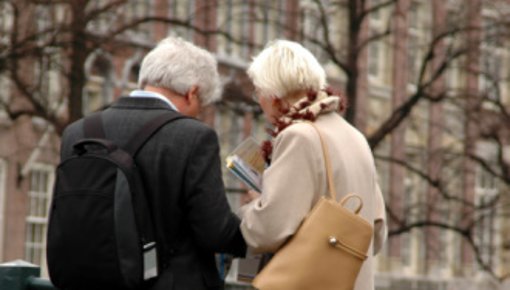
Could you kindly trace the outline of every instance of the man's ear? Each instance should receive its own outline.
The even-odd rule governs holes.
[[[189,103],[192,101],[198,100],[198,90],[199,90],[198,86],[194,85],[186,92],[186,93],[184,96],[186,100],[187,103]]]

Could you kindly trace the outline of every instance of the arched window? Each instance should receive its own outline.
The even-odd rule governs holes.
[[[124,6],[125,15],[124,18],[129,23],[130,21],[135,22],[150,16],[153,9],[153,1],[147,0],[129,0]],[[130,30],[126,32],[126,35],[132,39],[132,40],[145,41],[149,40],[150,38],[153,26],[149,23],[143,23]]]
[[[10,38],[11,34],[10,32],[11,32],[14,20],[14,15],[12,7],[8,2],[2,2],[4,1],[0,2],[0,45],[7,45],[11,42]]]
[[[114,73],[113,64],[112,66],[111,60],[106,54],[97,54],[92,56],[92,60],[88,70],[88,82],[85,88],[83,99],[83,113],[86,114],[101,109],[113,100],[113,94],[115,86]]]
[[[218,28],[240,42],[234,42],[224,36],[218,36],[218,53],[222,55],[239,59],[244,59],[248,58],[249,52],[249,42],[254,40],[253,34],[257,28],[254,13],[261,11],[265,13],[267,7],[263,4],[257,5],[248,1],[222,0],[218,2],[217,17],[216,15]]]
[[[179,0],[172,0],[169,4],[169,14],[170,18],[175,19],[192,24],[195,22],[195,5],[195,0],[185,0],[187,1]],[[168,32],[170,35],[179,36],[188,40],[193,40],[194,34],[192,29],[185,27],[177,25],[171,25]]]
[[[11,41],[11,32],[13,24],[13,11],[12,7],[9,3],[4,1],[5,2],[0,2],[0,47],[6,47],[10,45]],[[5,117],[4,104],[8,104],[10,96],[9,81],[7,74],[0,70],[0,90],[3,92],[0,96],[0,117]]]
[[[138,89],[138,82],[139,74],[141,66],[141,62],[145,53],[142,49],[134,53],[130,58],[125,61],[123,67],[121,77],[119,81],[119,84],[122,92],[120,93],[123,95],[128,95],[132,91]]]
[[[140,63],[138,62],[132,62],[131,64],[127,64],[123,79],[123,87],[122,85],[123,90],[122,94],[125,95],[129,95],[130,92],[134,90],[138,89],[138,80],[140,69]]]
[[[141,67],[139,63],[135,63],[137,64],[132,65],[129,71],[128,80],[129,83],[133,83],[137,85],[139,76],[140,68]]]

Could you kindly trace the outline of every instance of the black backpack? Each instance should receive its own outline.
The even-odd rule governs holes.
[[[58,165],[56,172],[56,180],[50,210],[47,238],[47,258],[49,274],[53,284],[60,289],[133,289],[142,287],[158,275],[158,260],[164,250],[164,243],[158,240],[157,226],[154,222],[139,170],[135,163],[135,157],[138,151],[160,127],[168,122],[185,117],[176,112],[170,111],[149,121],[131,138],[123,148],[118,147],[114,142],[105,138],[100,112],[84,119],[84,138],[73,144],[73,154]]]

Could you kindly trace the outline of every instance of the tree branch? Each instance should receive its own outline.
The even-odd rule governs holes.
[[[447,223],[429,220],[422,220],[406,224],[399,228],[387,231],[389,237],[402,234],[410,231],[415,228],[431,227],[435,227],[443,229],[451,230],[460,234],[464,236],[470,233],[470,229],[463,228]]]
[[[446,70],[451,62],[467,53],[469,49],[460,49],[453,53],[443,60],[436,70],[430,74],[430,79],[424,81],[427,68],[432,60],[436,57],[434,53],[436,44],[437,46],[443,38],[449,36],[449,33],[443,33],[434,38],[424,59],[421,66],[419,76],[419,82],[417,86],[416,92],[412,95],[396,109],[392,113],[382,124],[377,130],[367,138],[372,149],[375,149],[382,141],[385,137],[401,124],[411,113],[413,109],[419,102],[423,98],[429,96],[426,91]]]
[[[366,9],[359,14],[360,22],[364,20],[363,19],[373,13],[378,11],[382,9],[390,6],[397,2],[399,0],[388,0],[390,1],[382,2]]]
[[[92,10],[88,12],[87,13],[84,19],[85,23],[88,23],[93,20],[97,18],[102,14],[113,11],[112,10],[112,9],[117,8],[124,5],[129,1],[126,0],[115,0],[117,1],[110,2],[101,7]]]

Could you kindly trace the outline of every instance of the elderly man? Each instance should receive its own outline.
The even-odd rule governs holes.
[[[162,227],[160,241],[166,244],[163,253],[158,253],[160,273],[151,289],[224,289],[216,267],[214,252],[225,252],[240,256],[245,254],[246,246],[239,229],[240,221],[231,211],[226,199],[221,173],[217,135],[212,129],[193,118],[183,118],[165,124],[149,139],[137,154],[136,161],[141,172],[156,222]],[[122,147],[145,123],[159,115],[174,111],[189,117],[196,117],[200,112],[201,107],[220,98],[221,90],[216,61],[210,53],[179,38],[170,37],[161,41],[142,61],[139,79],[139,90],[135,90],[127,97],[123,97],[101,113],[105,136]],[[62,160],[72,156],[73,144],[84,136],[84,120],[78,120],[65,130],[62,140]]]

